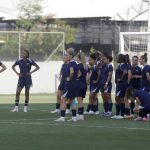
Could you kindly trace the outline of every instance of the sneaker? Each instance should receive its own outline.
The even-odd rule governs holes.
[[[63,117],[61,117],[53,121],[58,122],[64,122],[65,120],[65,118]]]
[[[69,114],[70,112],[69,108],[68,110],[67,108],[65,114]]]
[[[101,116],[107,116],[107,112],[103,112],[102,111]]]
[[[77,122],[77,117],[73,117],[67,121],[69,122],[74,121],[72,122]]]
[[[115,115],[110,118],[115,119],[117,118],[117,115]]]
[[[90,115],[95,114],[95,112],[91,110],[89,112]]]
[[[141,117],[137,117],[137,118],[133,120],[135,121],[142,121],[144,119]]]
[[[84,112],[85,115],[90,113],[87,111]]]
[[[84,115],[77,115],[76,119],[78,120],[76,121],[81,120],[83,121],[84,119]]]
[[[108,117],[109,117],[113,114],[112,113],[108,111],[106,115]]]
[[[144,117],[143,120],[144,121],[148,121],[148,118]]]
[[[99,115],[99,113],[101,112],[97,111],[96,110],[95,115]]]
[[[116,119],[123,119],[125,117],[118,115]]]
[[[56,113],[60,113],[60,109],[56,109],[50,112],[53,114]]]
[[[26,106],[24,106],[24,108],[23,112],[28,112],[28,107]]]
[[[132,115],[124,115],[124,119],[133,119],[135,117]]]
[[[14,109],[10,110],[12,112],[18,112],[19,108],[18,110],[18,106],[15,106]]]

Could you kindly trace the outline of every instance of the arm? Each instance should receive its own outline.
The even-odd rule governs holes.
[[[146,74],[146,75],[148,83],[150,84],[150,75],[148,71]]]
[[[34,67],[36,68],[29,73],[30,75],[40,69],[40,68],[36,63],[32,66],[36,66]]]
[[[68,78],[67,76],[67,81],[70,81],[74,74],[74,70],[73,67],[70,67],[70,73]]]
[[[13,71],[19,76],[21,76],[21,74],[17,72],[16,68],[15,70],[16,65],[15,63],[12,67]]]
[[[4,71],[5,69],[6,71],[6,66],[3,64],[1,64],[1,68],[2,67],[0,71],[0,73]]]

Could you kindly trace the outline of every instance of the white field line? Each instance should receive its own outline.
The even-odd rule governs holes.
[[[11,121],[6,120],[1,122],[0,122],[1,124],[5,124],[9,123],[7,124],[22,125],[41,125],[46,126],[44,125],[55,126],[63,126],[67,127],[65,126],[76,127],[91,128],[100,128],[113,129],[117,129],[132,130],[137,130],[150,131],[150,128],[143,128],[137,127],[139,128],[130,127],[126,127],[122,126],[121,128],[121,126],[115,127],[110,126],[96,125],[79,125],[74,123],[72,124],[66,124],[65,121],[62,125],[62,123],[58,124],[60,123],[54,123],[56,122],[52,123],[36,122],[26,122],[28,123],[22,122],[16,122],[15,120],[13,121],[9,120]],[[51,118],[49,119],[53,119],[55,118]],[[48,120],[47,118],[46,120]]]

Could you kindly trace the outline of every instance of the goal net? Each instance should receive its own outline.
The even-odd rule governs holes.
[[[129,55],[131,59],[133,55],[134,57],[135,55],[139,57],[145,53],[147,53],[149,57],[150,53],[150,32],[121,32],[120,35],[120,53],[126,54],[130,54]],[[150,59],[148,59],[148,63],[150,63]]]

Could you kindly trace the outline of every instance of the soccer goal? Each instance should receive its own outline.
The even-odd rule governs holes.
[[[149,57],[150,53],[150,32],[121,32],[120,35],[120,53],[127,54],[129,54],[130,58],[135,55],[139,56],[139,57],[145,53],[147,53]],[[150,64],[150,59],[148,59],[148,60]]]

